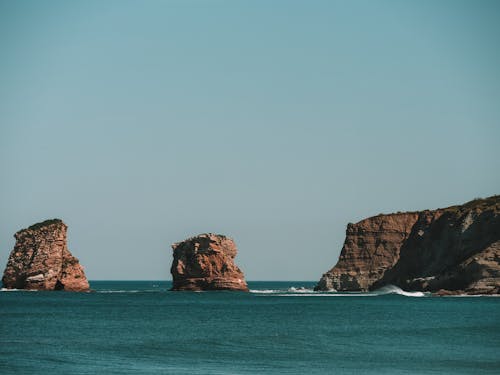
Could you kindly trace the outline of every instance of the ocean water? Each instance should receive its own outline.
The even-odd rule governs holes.
[[[420,293],[406,293],[391,287],[378,292],[361,294],[312,292],[313,282],[250,282],[251,293],[229,292],[169,292],[170,282],[160,281],[94,282],[90,285],[96,292],[89,293],[0,291],[0,374],[275,374],[500,374],[500,297],[434,297]]]

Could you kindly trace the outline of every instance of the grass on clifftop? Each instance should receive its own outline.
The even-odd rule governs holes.
[[[36,230],[49,225],[63,223],[61,219],[55,218],[53,219],[45,220],[45,221],[37,223],[32,225],[27,228],[29,230]]]
[[[483,210],[488,208],[492,208],[496,210],[500,209],[500,195],[495,195],[490,197],[484,198],[477,198],[462,205],[451,206],[445,209],[451,211],[456,211],[472,209],[478,209],[478,208]]]
[[[470,201],[463,204],[446,207],[442,208],[421,210],[422,211],[400,211],[386,214],[382,213],[363,219],[359,222],[370,219],[374,217],[387,216],[395,216],[403,214],[407,214],[418,213],[425,211],[429,211],[442,210],[452,213],[462,212],[473,209],[478,209],[483,210],[492,209],[496,212],[500,211],[500,195],[495,195],[490,197],[484,198],[476,198]]]

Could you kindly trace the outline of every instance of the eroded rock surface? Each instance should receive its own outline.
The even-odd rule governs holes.
[[[500,195],[484,199],[478,199],[462,205],[438,210],[380,215],[363,220],[355,224],[348,224],[346,238],[338,262],[331,270],[324,274],[315,289],[317,290],[360,291],[372,290],[390,284],[396,285],[406,290],[437,292],[441,295],[461,293],[468,294],[500,294]]]
[[[227,290],[248,291],[248,287],[242,271],[235,265],[234,260],[237,253],[236,245],[232,239],[222,235],[207,233],[193,237],[172,245],[174,259],[171,267],[171,271],[173,278],[173,285],[172,290],[189,290],[193,291],[206,290]]]
[[[20,231],[15,234],[16,243],[9,257],[7,265],[3,275],[2,281],[4,288],[15,289],[48,290],[89,291],[89,285],[80,262],[71,254],[67,246],[67,226],[59,218],[38,223]]]

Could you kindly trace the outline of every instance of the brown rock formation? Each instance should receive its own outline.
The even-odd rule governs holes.
[[[173,285],[172,290],[188,290],[192,291],[207,290],[225,290],[248,291],[248,288],[243,273],[234,263],[234,259],[237,253],[237,249],[233,240],[225,236],[213,234],[202,234],[172,245],[174,259],[171,267],[171,271],[173,278]]]
[[[89,291],[89,285],[84,273],[83,268],[79,263],[78,259],[72,256],[68,249],[66,239],[67,227],[59,218],[38,223],[20,231],[15,234],[16,243],[10,255],[2,280],[3,286],[10,289],[53,290],[80,291]]]
[[[385,271],[393,266],[399,258],[400,248],[409,235],[413,226],[418,218],[418,213],[400,213],[388,215],[381,215],[363,220],[356,224],[349,223],[346,232],[346,239],[336,266],[322,277],[316,289],[323,290],[331,289],[349,291],[368,290],[373,283],[381,278]]]
[[[430,211],[378,215],[361,221],[356,224],[349,224],[347,228],[346,239],[337,264],[331,270],[324,274],[316,287],[316,290],[363,291],[376,289],[385,285],[392,284],[406,290],[437,292],[441,295],[454,294],[458,292],[469,294],[500,294],[500,195],[484,199],[478,199],[463,205]]]

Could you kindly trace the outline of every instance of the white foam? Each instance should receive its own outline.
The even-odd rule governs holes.
[[[298,287],[298,288],[291,286],[288,290],[288,292],[295,293],[312,293],[314,292],[313,289],[309,289],[304,287]]]
[[[405,291],[398,287],[394,285],[388,285],[376,290],[371,294],[379,295],[396,294],[408,297],[425,297],[426,293],[418,291],[410,292],[412,291]]]
[[[413,292],[411,291],[405,291],[398,287],[393,285],[388,285],[372,292],[337,292],[333,290],[331,291],[316,291],[303,287],[291,287],[287,289],[274,289],[250,290],[251,293],[284,297],[359,297],[373,297],[394,294],[409,297],[424,297],[431,294],[418,291]]]
[[[470,294],[458,294],[456,295],[446,295],[440,296],[438,297],[453,298],[470,298],[481,297],[496,298],[500,297],[500,294],[478,294],[474,295]]]
[[[269,294],[282,293],[285,291],[281,290],[274,290],[270,289],[256,290],[250,289],[249,291],[250,293],[263,294]]]
[[[296,287],[292,286],[292,287],[285,289],[250,289],[249,291],[250,293],[261,294],[278,294],[293,293],[297,294],[299,293],[301,294],[314,293],[313,289],[309,289],[304,287]]]
[[[148,291],[132,290],[97,290],[94,292],[99,293],[107,294],[112,293],[133,293],[146,292]]]

